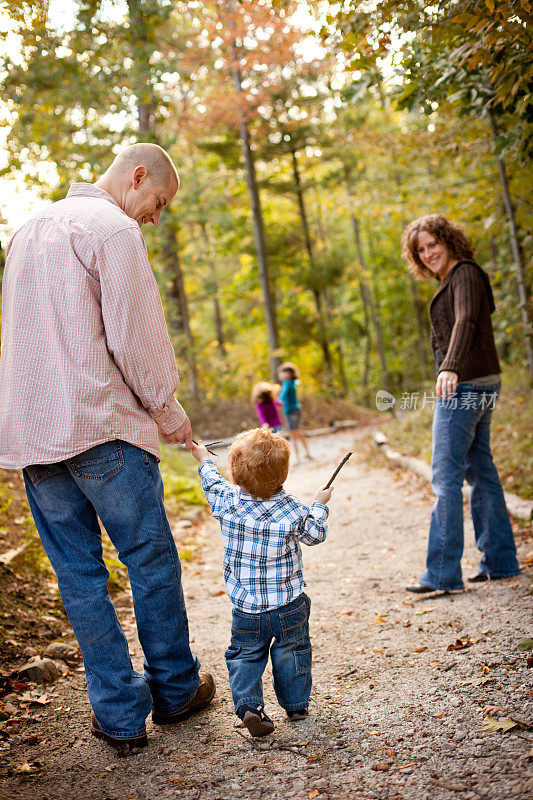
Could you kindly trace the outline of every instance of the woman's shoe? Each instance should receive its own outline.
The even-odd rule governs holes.
[[[414,593],[428,593],[433,592],[438,590],[426,586],[420,583],[405,587],[406,591]]]
[[[478,573],[466,579],[471,583],[479,583],[486,582],[490,580],[490,575],[486,573]]]

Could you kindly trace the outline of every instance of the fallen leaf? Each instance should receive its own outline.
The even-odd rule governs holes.
[[[386,764],[376,764],[372,765],[371,769],[375,771],[389,771],[390,767],[390,765]]]
[[[428,649],[428,647],[427,646],[423,646],[417,649],[413,652],[420,653]]]
[[[410,627],[412,623],[409,621],[407,621],[403,623],[403,627]]]
[[[533,639],[529,638],[523,638],[518,642],[517,647],[520,651],[525,652],[531,651],[533,648]]]
[[[27,761],[26,761],[17,768],[15,770],[16,773],[26,774],[30,773],[34,771],[34,767]]]
[[[309,793],[309,798],[315,798],[319,795],[319,791],[316,789],[312,789]]]
[[[473,644],[480,640],[476,639],[478,638],[465,637],[456,639],[455,643],[448,645],[447,651],[452,651],[461,650],[469,647]]]
[[[383,654],[383,651],[381,650],[374,650],[373,653],[378,654]]]
[[[436,609],[433,607],[429,607],[431,608],[425,608],[414,612],[415,615],[422,615],[433,611]]]
[[[438,666],[442,665],[442,662],[438,659],[434,659],[427,663],[431,666]]]
[[[321,759],[324,757],[321,755],[314,755],[316,756],[311,756],[307,757],[307,761],[309,762],[313,762]]]
[[[49,699],[46,693],[39,695],[34,694],[31,692],[27,692],[20,696],[20,702],[23,702],[38,705],[45,705],[51,703],[51,699]]]
[[[183,779],[180,775],[167,779],[169,780],[166,781],[172,783],[182,781]]]
[[[439,712],[437,713],[432,714],[429,716],[436,718],[441,718],[449,715],[449,712]]]
[[[375,618],[374,622],[380,624],[386,624],[387,620],[386,620],[382,617],[379,616]]]
[[[508,717],[500,720],[494,718],[489,716],[485,721],[483,725],[483,730],[491,731],[492,732],[496,731],[507,732],[520,727],[519,724]]]
[[[218,597],[224,595],[226,592],[224,590],[220,590],[213,595],[216,597]]]
[[[480,686],[493,681],[496,679],[493,677],[484,676],[482,677],[477,677],[462,681],[459,681],[460,685],[476,686]]]
[[[409,767],[416,766],[416,763],[418,762],[411,762],[409,763],[404,765],[400,765],[399,764],[398,769],[405,769]]]

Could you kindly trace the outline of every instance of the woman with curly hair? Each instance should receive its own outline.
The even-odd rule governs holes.
[[[467,234],[459,225],[438,214],[430,214],[414,221],[405,230],[402,237],[402,254],[411,273],[418,279],[429,278],[438,280],[440,284],[430,304],[431,342],[437,364],[436,401],[433,425],[432,484],[436,497],[430,524],[426,569],[417,585],[406,587],[409,592],[423,593],[437,590],[456,591],[464,589],[461,566],[464,543],[462,486],[465,478],[471,486],[470,503],[477,545],[482,554],[478,572],[468,580],[478,582],[517,575],[519,571],[513,535],[501,485],[490,449],[490,426],[492,410],[501,387],[500,367],[495,345],[491,319],[495,306],[488,276],[474,260],[474,248]]]

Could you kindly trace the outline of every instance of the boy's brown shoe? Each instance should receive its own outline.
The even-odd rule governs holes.
[[[158,711],[154,709],[152,713],[152,719],[155,724],[162,725],[166,725],[178,723],[187,719],[192,714],[197,712],[208,706],[214,697],[216,690],[215,682],[211,674],[201,670],[199,674],[200,682],[196,693],[186,706],[178,711],[170,713]]]
[[[91,732],[95,737],[105,741],[117,750],[117,754],[123,757],[133,755],[137,753],[143,748],[147,746],[148,742],[146,733],[139,736],[131,737],[114,737],[103,732],[93,711],[91,717]]]

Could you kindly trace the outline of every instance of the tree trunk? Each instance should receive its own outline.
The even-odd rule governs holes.
[[[265,243],[263,219],[257,183],[255,165],[250,144],[250,135],[244,110],[241,114],[239,133],[246,172],[247,184],[253,221],[254,238],[263,298],[263,305],[268,337],[271,374],[274,381],[278,379],[277,372],[281,362],[279,354],[279,344],[276,315],[270,282],[269,269]],[[235,90],[238,96],[242,96],[242,76],[238,65],[239,61],[236,41],[232,43],[232,73]],[[231,15],[234,3],[230,1],[226,4]]]
[[[178,328],[185,340],[185,352],[188,364],[190,395],[196,401],[200,401],[195,352],[195,344],[190,325],[188,306],[180,260],[176,229],[176,220],[168,208],[165,212],[163,235],[163,255],[165,260],[166,268],[172,276],[172,293],[178,307]]]
[[[390,380],[388,371],[383,343],[381,327],[371,293],[362,274],[360,280],[360,287],[361,297],[363,304],[367,308],[375,335],[377,351],[380,363],[383,383],[383,388],[390,393]],[[363,269],[366,269],[366,264],[362,247],[359,227],[359,223],[355,214],[351,211],[351,218],[358,255],[360,263]]]
[[[427,343],[430,339],[430,332],[428,324],[421,305],[415,279],[409,274],[409,280],[410,290],[414,311],[418,334],[417,341],[417,350],[422,376],[425,377],[427,373],[428,362],[427,355]],[[390,112],[386,100],[382,84],[381,78],[378,74],[375,81],[378,90],[382,112],[387,121],[390,117]],[[395,144],[393,140],[391,147],[391,153],[393,157],[393,178],[399,190],[402,185],[400,171],[398,168],[398,163]]]
[[[167,268],[171,272],[172,280],[173,294],[178,306],[179,327],[186,340],[186,355],[189,372],[189,387],[190,395],[195,401],[199,401],[199,392],[193,335],[190,328],[188,306],[181,267],[176,230],[177,221],[167,208],[163,218],[162,246]],[[159,144],[156,128],[156,101],[153,88],[146,79],[139,78],[139,84],[136,89],[139,136],[140,141],[149,141]],[[132,52],[138,76],[143,76],[146,69],[144,60],[147,41],[143,35],[144,25],[142,5],[138,0],[128,0],[128,6],[130,21]],[[147,94],[148,100],[144,99]]]
[[[365,397],[369,381],[370,360],[371,344],[370,329],[369,316],[369,312],[365,301],[362,302],[363,310],[365,334],[364,370],[363,375],[363,386],[365,390]]]
[[[310,234],[301,180],[297,162],[296,151],[291,148],[292,164],[295,189],[298,201],[300,217],[304,235],[305,244],[311,273],[314,273],[316,268],[312,240]],[[325,324],[321,290],[315,287],[312,291],[318,316],[319,330],[319,339],[323,354],[326,371],[331,373],[332,364],[329,341],[327,333],[327,328]]]
[[[416,282],[412,275],[408,273],[408,278],[410,291],[417,331],[416,347],[421,370],[422,377],[426,377],[428,367],[427,344],[430,340],[430,333],[429,324],[425,310],[419,298]],[[372,238],[367,230],[367,239],[370,253],[372,259],[374,254]],[[401,185],[400,180],[398,175],[397,182],[397,186]],[[402,221],[402,226],[406,223]]]
[[[409,272],[409,281],[412,300],[414,309],[418,332],[417,343],[417,349],[422,377],[426,376],[428,364],[426,344],[430,339],[430,332],[426,323],[421,302],[418,293],[416,282],[412,275]]]
[[[219,352],[224,359],[227,355],[226,351],[224,335],[222,314],[219,300],[218,281],[217,271],[215,261],[211,253],[211,245],[206,223],[203,220],[200,224],[202,235],[206,246],[207,258],[211,272],[214,290],[212,299],[213,305],[213,314],[215,329]]]
[[[509,227],[509,233],[518,289],[519,304],[524,331],[523,337],[524,341],[524,348],[530,374],[533,378],[533,361],[532,328],[528,305],[529,301],[527,286],[524,274],[525,270],[520,244],[518,237],[514,208],[510,194],[506,169],[502,156],[495,152],[499,171],[502,196]],[[489,109],[489,116],[495,145],[497,149],[499,132],[494,114]]]
[[[338,364],[338,368],[341,385],[342,397],[348,397],[349,393],[349,387],[346,374],[343,348],[340,339],[336,343],[337,348]]]

